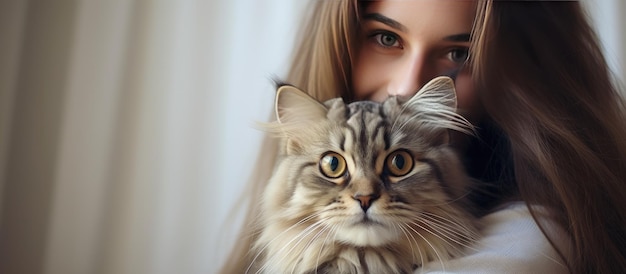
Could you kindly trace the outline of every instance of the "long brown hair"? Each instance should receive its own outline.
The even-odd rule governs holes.
[[[349,99],[351,87],[351,67],[358,25],[358,5],[357,0],[347,0],[343,1],[315,1],[310,4],[316,4],[311,10],[310,18],[301,33],[300,43],[293,57],[290,73],[287,78],[288,82],[308,92],[319,101],[323,101],[340,96]]]
[[[514,191],[503,194],[518,194],[530,205],[540,205],[551,209],[553,219],[570,233],[574,245],[573,257],[563,256],[573,273],[618,273],[626,269],[626,158],[626,122],[624,102],[619,95],[598,44],[598,40],[578,2],[501,1],[479,0],[472,40],[470,64],[474,79],[494,130],[482,132],[483,136],[491,137],[500,149],[487,152],[495,154],[483,158],[500,159],[486,168],[502,167],[508,171],[497,173]],[[313,5],[293,57],[290,73],[285,81],[308,91],[320,101],[339,96],[350,99],[352,58],[355,47],[359,11],[367,1],[347,0],[342,1],[316,0]],[[265,143],[269,147],[262,154],[254,176],[251,180],[250,207],[244,231],[221,273],[244,273],[250,258],[245,255],[254,239],[253,228],[259,194],[270,174],[277,147],[274,139],[267,139]],[[546,229],[544,233],[550,240],[554,236]],[[565,249],[561,254],[570,254]]]
[[[552,217],[570,233],[574,249],[572,253],[574,257],[567,260],[571,271],[575,273],[622,273],[626,267],[626,119],[623,100],[614,84],[596,37],[579,2],[515,1],[480,1],[474,33],[472,70],[487,112],[506,135],[509,141],[515,179],[522,199],[528,203],[546,206],[552,210]]]

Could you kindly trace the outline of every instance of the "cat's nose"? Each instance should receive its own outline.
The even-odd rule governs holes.
[[[359,194],[355,194],[352,198],[360,202],[360,205],[364,212],[366,212],[369,208],[374,200],[378,199],[381,196],[377,194],[363,195]]]

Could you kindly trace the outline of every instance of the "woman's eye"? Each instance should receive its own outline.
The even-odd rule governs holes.
[[[399,39],[396,35],[389,33],[379,33],[374,36],[375,39],[377,43],[384,47],[400,47]]]
[[[468,60],[469,56],[469,49],[467,48],[459,48],[451,50],[448,54],[448,59],[455,63],[460,64],[464,63]]]

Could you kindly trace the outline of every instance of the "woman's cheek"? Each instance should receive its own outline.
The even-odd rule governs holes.
[[[383,97],[379,99],[380,95],[377,91],[381,88],[380,83],[382,75],[384,75],[380,69],[380,64],[377,64],[375,58],[368,58],[367,53],[360,53],[367,56],[360,56],[354,67],[352,77],[352,82],[354,90],[354,99],[359,100],[369,100],[378,101],[385,98]]]

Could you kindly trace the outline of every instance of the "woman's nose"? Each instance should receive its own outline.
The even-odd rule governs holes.
[[[425,83],[436,75],[431,75],[433,70],[432,66],[429,62],[426,54],[419,52],[408,56],[399,62],[398,66],[390,76],[390,80],[387,89],[388,96],[394,96],[392,95],[409,97],[415,94]]]

